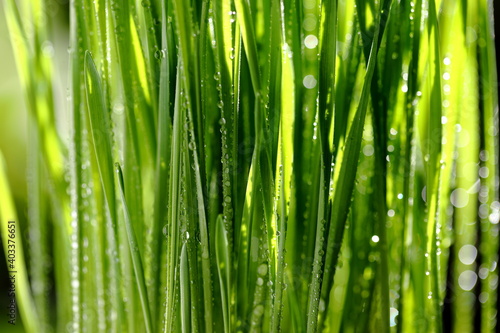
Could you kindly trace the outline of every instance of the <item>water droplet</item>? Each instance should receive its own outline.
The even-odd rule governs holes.
[[[464,291],[469,291],[473,289],[477,281],[478,276],[477,275],[474,271],[470,270],[464,270],[460,275],[458,279],[458,283],[461,289],[466,290]]]
[[[154,54],[154,57],[159,60],[163,58],[165,58],[166,55],[164,50],[157,49]]]
[[[390,310],[390,326],[392,327],[396,326],[396,317],[398,316],[399,312],[396,308],[391,307]]]
[[[304,42],[305,47],[309,49],[314,49],[318,44],[318,38],[314,35],[309,35],[305,37]]]
[[[476,247],[470,244],[466,244],[460,248],[458,255],[461,262],[465,265],[469,265],[473,264],[476,259],[477,255],[478,252]]]
[[[266,264],[262,264],[258,266],[257,273],[262,276],[265,276],[267,274],[267,270],[268,268]]]
[[[467,191],[465,189],[461,188],[457,188],[451,193],[450,200],[453,206],[457,208],[463,208],[467,206],[469,202],[469,195]]]
[[[317,85],[317,81],[313,75],[306,75],[303,80],[303,84],[305,88],[309,89],[313,89]]]

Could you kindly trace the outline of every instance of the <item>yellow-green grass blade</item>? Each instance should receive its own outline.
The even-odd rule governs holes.
[[[479,216],[481,220],[481,241],[479,250],[483,260],[479,269],[480,277],[484,281],[481,285],[481,293],[482,297],[481,304],[481,331],[486,332],[493,331],[498,324],[492,319],[498,306],[498,297],[496,291],[492,288],[494,279],[498,279],[498,273],[490,270],[498,259],[498,253],[499,243],[498,234],[499,210],[500,212],[498,183],[495,179],[499,177],[498,167],[498,129],[499,125],[498,116],[498,92],[495,88],[498,79],[497,75],[496,52],[493,37],[493,1],[479,2],[480,27],[479,34],[485,43],[479,43],[479,69],[482,83],[479,97],[483,100],[482,149],[480,156],[480,167],[481,186],[487,189],[487,199],[481,201],[479,208]],[[486,277],[480,273],[487,272]]]
[[[89,51],[85,52],[85,87],[89,117],[91,126],[91,130],[100,177],[103,188],[106,201],[111,218],[116,222],[115,194],[113,178],[113,165],[111,139],[110,137],[111,133],[110,116],[106,107],[102,87],[101,80],[96,68],[95,64]]]
[[[11,296],[16,298],[19,303],[19,307],[25,329],[30,333],[38,332],[44,328],[39,327],[38,313],[31,293],[31,289],[28,277],[28,272],[25,260],[23,246],[22,233],[14,202],[8,181],[5,161],[3,156],[0,152],[0,196],[2,203],[0,210],[1,226],[1,235],[9,273],[9,282],[11,286],[9,290],[15,290]],[[15,324],[16,305],[14,302],[14,318],[8,317]],[[11,314],[11,309],[9,306],[9,314]]]
[[[100,183],[102,187],[105,206],[104,212],[109,215],[111,225],[106,230],[107,240],[112,248],[117,249],[119,242],[115,193],[113,165],[112,159],[111,128],[108,111],[105,102],[100,77],[95,67],[91,54],[87,51],[85,55],[84,75],[86,102],[88,110],[88,117],[90,124],[90,128],[94,150],[94,155],[98,170]],[[123,310],[123,306],[120,300],[121,296],[120,285],[121,281],[120,274],[120,269],[117,263],[113,260],[112,269],[113,277],[106,282],[114,284],[113,288],[115,294],[112,302],[115,307],[118,307],[119,315]]]
[[[333,285],[334,274],[347,217],[351,201],[356,173],[356,167],[360,152],[363,128],[367,110],[369,98],[369,90],[371,86],[372,79],[375,68],[375,64],[379,48],[379,35],[381,31],[382,24],[380,20],[380,14],[378,14],[375,26],[375,32],[369,58],[360,99],[359,104],[348,135],[343,153],[343,158],[341,162],[335,190],[332,203],[330,208],[331,220],[329,227],[328,233],[323,277],[324,281],[317,290],[322,289],[327,291],[320,294],[327,296],[322,300],[328,305],[328,295]],[[308,327],[315,332],[317,325],[317,318],[309,318]],[[310,294],[310,298],[316,299],[315,303],[312,309],[318,309],[319,302],[320,298],[314,294]],[[322,321],[324,319],[325,313],[320,313]],[[319,254],[314,260],[319,259]],[[380,7],[384,8],[383,3]]]

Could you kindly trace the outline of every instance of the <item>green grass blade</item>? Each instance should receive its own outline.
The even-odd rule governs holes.
[[[181,314],[182,332],[191,332],[191,311],[190,286],[190,276],[188,258],[186,247],[186,244],[183,244],[181,252],[180,261],[180,292]]]
[[[95,64],[89,51],[85,52],[85,88],[92,136],[96,154],[100,177],[103,188],[106,201],[112,220],[116,221],[115,195],[113,177],[113,172],[112,151],[110,134],[111,128],[109,117],[104,98],[100,76],[97,71]]]
[[[357,168],[357,162],[359,158],[363,130],[369,99],[369,93],[379,47],[379,42],[378,38],[380,31],[380,15],[378,15],[378,20],[375,28],[375,32],[369,58],[360,99],[358,107],[346,141],[332,204],[331,207],[331,224],[328,232],[324,271],[323,276],[324,281],[321,287],[322,291],[321,294],[324,298],[324,302],[328,304],[329,293],[333,285],[333,280],[337,261],[346,221],[350,206]],[[311,322],[311,330],[316,331],[316,322]],[[316,302],[319,303],[319,294]]]
[[[137,242],[136,236],[131,223],[125,196],[125,187],[123,179],[123,174],[119,164],[115,162],[115,171],[117,175],[117,178],[120,191],[120,195],[123,207],[125,220],[125,225],[128,242],[128,245],[132,260],[136,282],[140,297],[143,313],[146,328],[146,332],[150,333],[153,332],[150,309],[143,268],[141,256]]]
[[[169,200],[169,218],[167,227],[168,231],[167,246],[167,289],[165,330],[170,331],[174,330],[175,325],[174,321],[175,297],[175,291],[177,280],[175,274],[178,265],[179,219],[179,207],[181,164],[181,121],[183,114],[183,110],[180,105],[181,87],[181,76],[179,66],[178,68],[176,82],[176,90],[174,110],[172,139],[170,163]]]
[[[21,230],[19,226],[19,221],[7,177],[5,161],[2,154],[0,152],[0,197],[2,204],[0,210],[2,242],[6,256],[8,271],[14,273],[9,273],[9,276],[14,276],[14,280],[10,278],[9,282],[14,284],[15,293],[19,303],[20,312],[22,316],[25,329],[29,333],[40,332],[38,314],[31,293],[27,269],[24,256],[23,243],[21,236]]]
[[[251,80],[255,95],[258,96],[261,92],[261,82],[256,41],[255,31],[248,1],[242,0],[235,0],[235,5],[242,36],[244,48],[247,55],[249,65]]]
[[[230,262],[228,250],[229,245],[228,240],[227,232],[223,223],[222,215],[219,215],[216,224],[216,230],[215,239],[216,249],[217,267],[219,279],[221,294],[223,308],[224,330],[227,333],[231,332],[230,294],[231,269],[229,265]]]

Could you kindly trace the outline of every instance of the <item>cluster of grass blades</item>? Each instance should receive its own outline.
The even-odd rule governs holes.
[[[46,0],[5,0],[6,15],[29,111],[29,168],[26,255],[19,249],[18,305],[27,333],[66,332],[442,332],[495,332],[497,321],[499,191],[498,154],[498,97],[491,0],[142,0],[72,0],[70,4],[69,81],[68,100],[62,103],[55,88],[54,60]],[[7,221],[18,219],[5,173],[6,163],[1,164],[0,187],[2,241],[6,249]],[[57,118],[67,113],[70,138],[65,141]]]

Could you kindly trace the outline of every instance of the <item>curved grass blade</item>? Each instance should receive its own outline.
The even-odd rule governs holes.
[[[255,95],[258,96],[261,92],[261,86],[257,46],[254,27],[249,5],[249,3],[245,0],[235,0],[235,5],[241,32],[244,48],[247,56],[251,79]]]
[[[114,192],[113,172],[112,151],[110,134],[111,130],[109,115],[105,106],[105,102],[100,78],[89,50],[85,54],[85,86],[92,137],[94,144],[98,167],[106,201],[113,222],[116,222],[115,191]]]
[[[122,171],[119,163],[115,163],[115,169],[120,190],[120,195],[122,202],[124,213],[126,233],[128,241],[128,245],[130,252],[134,269],[135,278],[139,292],[143,313],[147,333],[152,333],[153,331],[147,291],[141,257],[134,230],[130,218],[125,196],[125,188]]]

